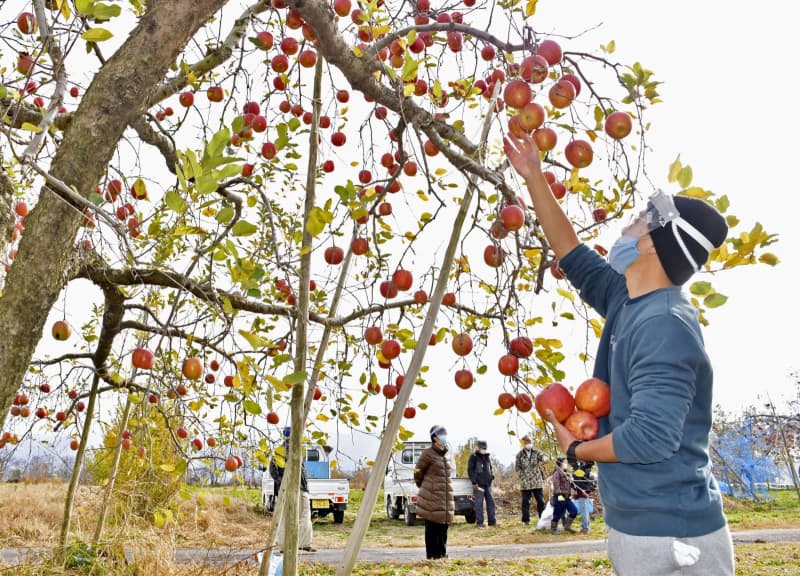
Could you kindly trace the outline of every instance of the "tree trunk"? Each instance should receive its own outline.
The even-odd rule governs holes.
[[[87,197],[99,182],[126,127],[144,112],[145,103],[195,32],[224,4],[226,0],[158,0],[149,2],[147,11],[126,41],[96,75],[67,128],[50,167],[50,175]],[[4,291],[0,298],[0,329],[6,336],[0,343],[0,363],[4,368],[0,376],[0,428],[4,423],[13,397],[24,377],[41,336],[49,312],[66,282],[65,272],[75,237],[83,216],[80,209],[72,206],[45,186],[26,220],[26,229],[20,243],[18,256],[8,274]]]

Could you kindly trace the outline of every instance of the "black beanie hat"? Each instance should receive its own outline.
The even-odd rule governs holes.
[[[694,263],[688,259],[675,235],[675,228],[698,267],[702,267],[708,260],[709,251],[681,226],[679,220],[657,228],[650,232],[657,255],[669,279],[676,285],[683,285],[696,270]],[[716,249],[726,240],[728,229],[724,217],[710,204],[700,199],[675,196],[674,201],[675,207],[680,214],[680,218],[696,229]]]

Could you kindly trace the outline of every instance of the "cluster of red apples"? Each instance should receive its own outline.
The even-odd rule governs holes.
[[[610,388],[608,384],[599,378],[591,377],[580,384],[573,395],[562,383],[553,382],[536,395],[535,402],[536,409],[543,420],[547,420],[546,410],[551,410],[556,419],[560,422],[579,440],[590,440],[596,437],[599,430],[598,418],[606,417],[610,411]]]

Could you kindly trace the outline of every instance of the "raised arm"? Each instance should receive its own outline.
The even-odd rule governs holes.
[[[558,259],[562,258],[577,246],[580,242],[572,224],[553,195],[541,169],[541,163],[540,152],[532,136],[525,134],[520,138],[516,138],[513,134],[508,134],[504,140],[504,149],[511,164],[524,180],[529,192],[537,218],[543,229],[546,237]]]

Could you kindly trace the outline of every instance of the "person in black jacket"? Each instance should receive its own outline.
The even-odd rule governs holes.
[[[476,518],[476,526],[480,528],[484,527],[484,500],[486,504],[486,512],[489,526],[496,525],[496,512],[492,489],[493,474],[490,456],[487,451],[487,441],[478,440],[477,449],[470,457],[468,463],[468,475],[473,485],[474,493],[474,507]]]

